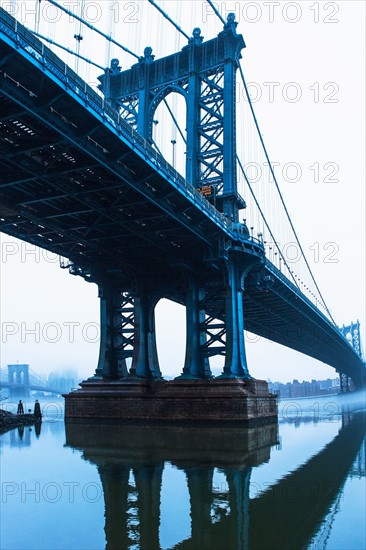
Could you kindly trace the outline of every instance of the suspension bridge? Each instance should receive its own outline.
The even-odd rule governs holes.
[[[52,387],[47,380],[43,378],[25,364],[16,364],[12,365],[8,365],[8,367],[0,370],[0,388],[3,389],[5,388],[9,390],[11,397],[21,397],[25,398],[30,397],[31,391],[43,392],[52,394],[61,395],[63,390],[59,388]]]
[[[86,30],[134,57],[134,64],[124,71],[114,56],[106,69],[98,65],[98,89],[92,88],[45,44],[66,48],[39,32],[39,23],[30,31],[2,8],[0,12],[0,92],[1,96],[0,141],[1,169],[0,192],[0,230],[60,255],[64,269],[98,285],[101,305],[101,332],[100,355],[95,375],[69,398],[66,413],[72,416],[94,410],[97,391],[117,391],[117,383],[124,385],[130,398],[152,392],[150,381],[162,381],[156,347],[154,309],[161,297],[170,299],[186,307],[186,360],[177,384],[163,383],[162,397],[175,400],[193,391],[207,395],[214,388],[209,359],[217,355],[224,357],[223,373],[215,381],[223,389],[231,380],[238,391],[265,396],[265,384],[250,378],[245,352],[244,329],[331,365],[340,374],[342,391],[348,391],[350,379],[357,389],[365,386],[365,364],[361,349],[359,323],[338,328],[325,302],[302,247],[282,195],[261,134],[240,63],[245,43],[232,13],[223,19],[211,1],[207,2],[222,24],[222,30],[214,37],[206,40],[198,27],[189,35],[153,0],[148,3],[187,40],[182,50],[158,59],[148,45],[141,56],[119,42],[62,5],[50,0],[46,3],[80,25],[74,37],[79,46]],[[274,179],[269,199],[263,199],[265,181],[254,188],[244,166],[253,151],[253,140]],[[157,118],[162,105],[175,126],[177,139],[171,140],[173,166],[168,162],[159,138],[163,126]],[[294,242],[302,255],[294,270],[279,243]],[[236,103],[237,76],[247,95],[245,125]],[[118,402],[99,414],[121,414]],[[170,101],[170,95],[182,97],[184,109],[178,104]],[[79,47],[74,53],[78,60],[96,64],[81,55]],[[177,415],[181,418],[195,413],[183,407]],[[244,132],[237,142],[238,123]]]

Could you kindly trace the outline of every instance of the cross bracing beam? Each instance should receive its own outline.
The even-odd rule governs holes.
[[[39,164],[33,157],[27,157],[26,162],[21,163],[6,155],[1,155],[2,165],[7,165],[12,171],[16,173],[16,179],[0,180],[0,188],[22,186],[25,184],[37,183],[46,177],[51,178],[56,175],[59,179],[61,175],[65,178],[70,175],[79,174],[81,177],[94,176],[93,179],[97,179],[96,174],[91,174],[84,170],[93,170],[99,166],[94,162],[86,162],[72,168],[66,168],[56,167],[52,170],[45,168],[37,175],[34,174],[40,169]]]
[[[112,221],[116,221],[114,217],[113,218],[107,208],[103,210],[95,207],[95,202],[91,201],[86,202],[79,197],[79,202],[86,204],[89,208],[85,211],[95,214],[96,210],[100,215],[100,219],[106,218]],[[65,211],[61,214],[53,215],[47,215],[41,218],[42,222],[46,224],[46,220],[53,219],[57,217],[74,217],[75,211],[68,214]],[[71,231],[75,228],[66,225],[67,229],[63,228],[63,232],[66,233]],[[161,226],[161,216],[156,215],[155,217],[160,223]],[[134,231],[130,225],[129,230],[129,234]],[[136,234],[139,234],[141,238],[142,236],[141,230],[136,232]],[[119,224],[122,228],[124,226],[119,219]],[[61,231],[58,227],[53,229],[57,231]],[[78,237],[84,239],[85,235],[81,235]],[[109,232],[110,236],[112,237],[114,232]],[[90,228],[90,221],[89,219],[88,227]],[[70,193],[69,197],[72,195]],[[129,208],[131,206],[128,204]],[[148,240],[151,242],[151,239]]]
[[[3,60],[13,47],[15,53],[9,66],[5,63],[0,74],[0,90],[8,103],[27,113],[24,118],[24,126],[33,121],[31,130],[44,135],[48,133],[71,146],[64,153],[71,152],[76,163],[87,157],[99,167],[87,169],[74,178],[83,180],[83,185],[92,191],[84,194],[84,188],[62,174],[45,175],[36,170],[37,186],[42,186],[42,194],[49,187],[48,195],[64,195],[57,205],[41,201],[42,211],[35,211],[37,204],[23,206],[26,190],[14,188],[8,193],[7,188],[0,189],[0,198],[3,204],[0,222],[8,233],[70,258],[75,262],[74,273],[82,275],[103,269],[124,284],[128,284],[124,271],[141,275],[151,274],[174,288],[174,297],[183,290],[184,282],[178,265],[183,262],[203,277],[205,283],[217,281],[222,275],[214,258],[224,254],[226,244],[234,242],[243,254],[263,254],[261,247],[247,236],[240,235],[227,220],[212,208],[164,161],[148,145],[143,139],[121,122],[115,112],[101,101],[76,75],[58,60],[53,64],[53,57],[47,66],[20,42],[17,51],[12,36],[4,37],[0,30],[0,53]],[[283,321],[291,319],[296,323],[296,314],[306,313],[308,327],[320,326],[335,331],[305,298],[291,288],[287,282],[272,270],[278,288],[293,290],[287,295],[268,289],[272,297],[271,307],[283,312]],[[128,207],[127,202],[137,203],[142,200],[149,204],[148,216],[158,219],[160,215],[163,224],[169,220],[169,241],[163,238],[163,230],[156,235],[149,231],[134,230],[134,224],[121,212],[105,212],[120,192],[122,207]],[[68,224],[43,223],[45,216],[54,214],[67,204],[65,193],[74,204],[66,212],[92,209],[95,214],[93,220],[75,219],[71,213]],[[337,339],[327,346],[325,361],[336,364],[336,349],[352,362],[354,353],[346,341]],[[100,222],[86,240],[72,230],[76,225],[82,231],[99,217]],[[206,310],[213,319],[220,319],[222,307],[219,297]],[[248,289],[259,303],[265,303],[266,293],[262,290],[255,295],[253,289]],[[244,311],[247,327],[254,326],[255,321],[249,309],[248,314]],[[287,345],[297,350],[299,343],[289,337]],[[273,327],[272,318],[263,319],[263,326]],[[44,236],[53,231],[58,244]],[[180,249],[172,245],[180,238],[184,244]],[[281,334],[277,331],[274,340],[283,342]],[[7,170],[5,159],[0,159],[0,165]],[[74,244],[65,246],[59,243],[63,240]],[[108,191],[103,189],[103,180],[107,182]],[[150,246],[143,243],[148,234]],[[79,202],[80,191],[85,197]],[[138,216],[135,208],[130,214]],[[115,159],[123,159],[122,166]],[[44,107],[52,102],[52,108]],[[212,262],[205,261],[212,256]]]
[[[123,239],[127,241],[123,245],[123,254],[125,255],[129,252],[133,251],[135,256],[142,256],[146,258],[146,252],[144,253],[146,246],[141,242],[135,243],[129,239],[130,233],[124,232],[126,233],[113,233],[109,236],[103,235],[99,236],[93,235],[88,237],[88,241],[97,243],[103,246],[104,253],[105,252],[113,250],[121,254],[121,247],[120,243]],[[189,245],[189,237],[178,239],[175,235],[168,240],[164,240],[167,247],[170,243],[174,247],[183,247]],[[73,243],[63,239],[62,245],[67,246]],[[43,236],[55,234],[51,232],[47,233],[42,232]],[[164,235],[163,231],[156,231],[160,236]],[[85,226],[81,226],[80,229],[85,229]]]
[[[157,213],[153,214],[149,212],[144,213],[141,208],[149,203],[145,200],[141,200],[135,202],[127,201],[127,206],[129,214],[124,207],[124,215],[134,216],[135,223],[141,220],[147,221],[155,219],[162,221],[162,215]],[[36,206],[45,202],[47,203],[47,209],[53,207],[53,200],[62,198],[70,200],[70,197],[74,195],[73,191],[70,188],[67,194],[50,197],[35,199],[31,201],[24,201],[19,204],[23,206],[31,204]],[[66,217],[69,215],[73,216],[81,210],[68,211],[64,204],[63,205],[62,210],[54,214],[45,215],[44,219],[50,219],[58,217]],[[94,204],[90,202],[89,207],[82,212],[91,212],[96,209]],[[108,210],[103,209],[101,215],[102,218],[107,216]],[[119,193],[117,196],[119,202],[122,202],[122,197]],[[82,197],[84,193],[77,193],[78,198]],[[113,206],[117,206],[116,202]],[[90,194],[92,191],[88,190]]]
[[[44,202],[44,203],[56,201],[66,199],[70,196],[70,193],[62,193],[62,194],[43,196],[31,200],[25,201],[21,203],[23,206],[35,204],[39,202]],[[81,191],[73,191],[73,197],[76,198],[84,195],[106,191],[115,190],[116,188],[120,189],[120,183],[115,183],[109,186],[97,187],[89,189],[84,189]],[[38,178],[31,178],[18,183],[24,183]],[[135,206],[140,203],[134,203]],[[15,181],[14,185],[17,183]]]
[[[28,141],[24,141],[25,148],[21,148],[21,143],[22,142],[18,141],[16,150],[10,153],[10,152],[6,154],[6,159],[9,160],[17,157],[21,157],[23,155],[32,156],[32,154],[37,152],[41,153],[60,145],[64,142],[63,141],[51,143],[50,142],[49,138],[43,142],[38,143],[34,140],[35,143],[31,144],[30,145]]]
[[[69,192],[70,194],[71,189]],[[73,171],[73,170],[72,169],[72,171]],[[104,214],[104,213],[103,212],[103,214]]]
[[[154,113],[161,102],[166,102],[166,97],[173,92],[181,94],[186,100],[186,123],[187,137],[182,136],[186,144],[186,178],[197,189],[205,189],[206,198],[215,204],[226,216],[234,221],[238,221],[238,210],[243,207],[243,201],[237,201],[237,188],[235,158],[235,75],[242,50],[245,46],[243,37],[236,32],[236,22],[228,18],[223,30],[216,38],[204,42],[199,29],[195,29],[186,46],[179,52],[156,60],[150,48],[145,48],[144,55],[131,69],[122,71],[116,60],[112,60],[111,67],[106,69],[104,74],[99,77],[101,89],[107,102],[118,110],[123,118],[153,145],[153,134]],[[222,195],[222,200],[217,203],[215,195]],[[206,192],[212,187],[212,193]]]

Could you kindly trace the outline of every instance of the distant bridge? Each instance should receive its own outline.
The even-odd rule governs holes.
[[[37,391],[54,394],[61,395],[63,390],[50,386],[46,380],[41,377],[31,369],[29,369],[29,365],[25,364],[13,364],[15,365],[10,365],[5,369],[0,369],[0,388],[9,388],[11,397],[29,397],[31,391]]]

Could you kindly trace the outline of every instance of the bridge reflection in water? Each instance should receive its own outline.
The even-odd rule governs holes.
[[[163,470],[167,462],[185,473],[190,503],[191,536],[173,547],[183,549],[252,549],[277,548],[294,550],[306,547],[317,533],[323,529],[327,515],[342,489],[362,444],[365,432],[364,414],[343,414],[341,428],[337,436],[316,455],[255,498],[249,499],[251,469],[269,461],[271,448],[278,443],[277,424],[251,428],[230,428],[123,425],[66,425],[66,446],[82,450],[84,459],[97,466],[104,491],[106,548],[112,550],[132,547],[149,550],[160,548],[159,533],[161,518],[160,508]],[[212,479],[217,470],[226,477],[226,481],[219,489]],[[176,517],[177,524],[183,521],[181,517]]]

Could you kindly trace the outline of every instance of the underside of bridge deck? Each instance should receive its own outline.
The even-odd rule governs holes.
[[[98,285],[101,304],[101,333],[100,356],[94,379],[90,381],[90,391],[102,382],[110,381],[141,382],[140,394],[146,381],[158,381],[162,379],[156,351],[154,309],[159,299],[166,297],[186,306],[187,329],[185,362],[179,383],[195,380],[213,382],[208,359],[214,355],[222,355],[225,359],[222,379],[247,381],[246,391],[256,391],[249,374],[245,353],[244,328],[332,365],[339,371],[353,378],[356,386],[364,385],[364,368],[359,357],[339,331],[301,292],[265,259],[263,244],[252,238],[244,225],[238,224],[236,218],[219,212],[191,185],[186,181],[132,128],[83,81],[56,56],[20,25],[14,31],[14,22],[3,17],[0,47],[0,231],[56,253],[68,260],[65,264],[72,273]],[[235,57],[228,83],[234,85]],[[223,157],[233,155],[233,149],[223,147]],[[126,359],[132,359],[132,365],[127,367]],[[269,405],[267,415],[272,415],[273,409]],[[239,383],[234,391],[243,390]],[[230,199],[230,208],[237,203]]]

